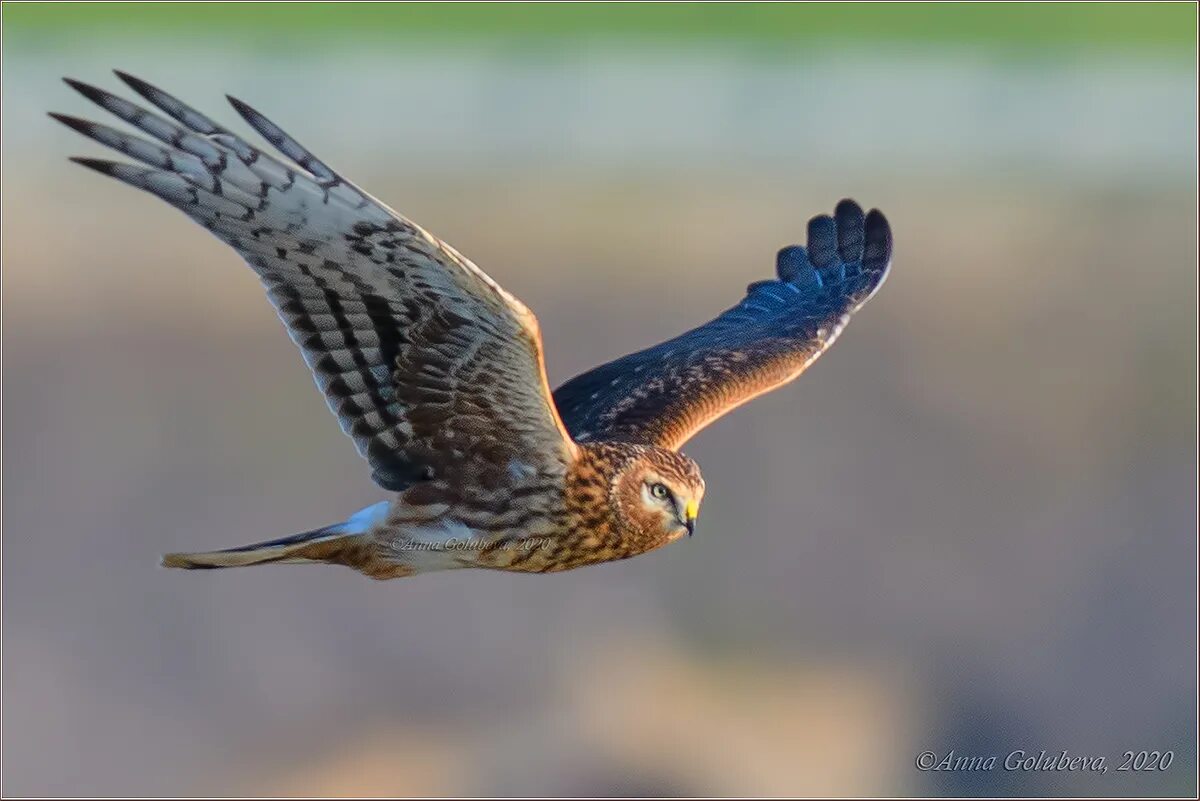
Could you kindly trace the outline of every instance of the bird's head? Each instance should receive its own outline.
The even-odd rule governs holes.
[[[705,485],[698,466],[691,458],[670,450],[648,446],[639,448],[636,457],[628,461],[615,477],[613,483],[613,500],[626,525],[642,536],[657,540],[662,544],[692,534],[705,489]]]

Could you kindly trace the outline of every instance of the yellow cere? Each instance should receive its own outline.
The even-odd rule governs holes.
[[[687,502],[685,509],[685,515],[688,520],[695,520],[698,514],[698,504],[696,500],[692,499]]]

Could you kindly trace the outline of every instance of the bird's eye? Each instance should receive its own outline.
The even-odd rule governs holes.
[[[661,483],[656,483],[651,486],[651,494],[656,498],[661,499],[665,499],[669,497],[670,493],[666,486]]]

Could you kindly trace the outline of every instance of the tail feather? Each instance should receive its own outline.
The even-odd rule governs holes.
[[[186,569],[212,569],[282,562],[288,563],[338,561],[335,557],[346,550],[354,540],[363,538],[361,533],[347,533],[341,525],[327,527],[274,540],[210,552],[172,553],[163,556],[161,563],[164,567]]]
[[[382,501],[359,511],[341,523],[278,539],[219,551],[166,554],[161,563],[164,567],[195,570],[234,567],[273,563],[330,563],[348,566],[373,578],[382,579],[411,575],[419,571],[381,547],[372,534],[387,515],[390,502]]]

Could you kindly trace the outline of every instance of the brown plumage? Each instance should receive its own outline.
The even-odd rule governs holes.
[[[237,112],[289,160],[280,160],[150,84],[119,72],[119,77],[166,116],[160,116],[93,86],[67,80],[81,94],[158,141],[149,140],[76,117],[51,115],[77,131],[148,166],[79,158],[79,163],[156,195],[177,207],[236,249],[257,274],[343,428],[372,467],[372,478],[396,497],[358,512],[345,522],[279,540],[215,552],[167,555],[163,565],[195,569],[281,562],[339,563],[380,579],[465,567],[546,573],[638,555],[691,533],[705,488],[697,464],[676,451],[693,433],[733,408],[794,378],[832,343],[850,317],[881,285],[891,260],[891,233],[883,215],[844,200],[833,215],[811,220],[807,247],[786,247],[777,258],[778,280],[753,283],[742,301],[712,321],[665,343],[608,363],[549,391],[538,324],[532,312],[458,252],[347,181],[255,110],[231,98]]]

